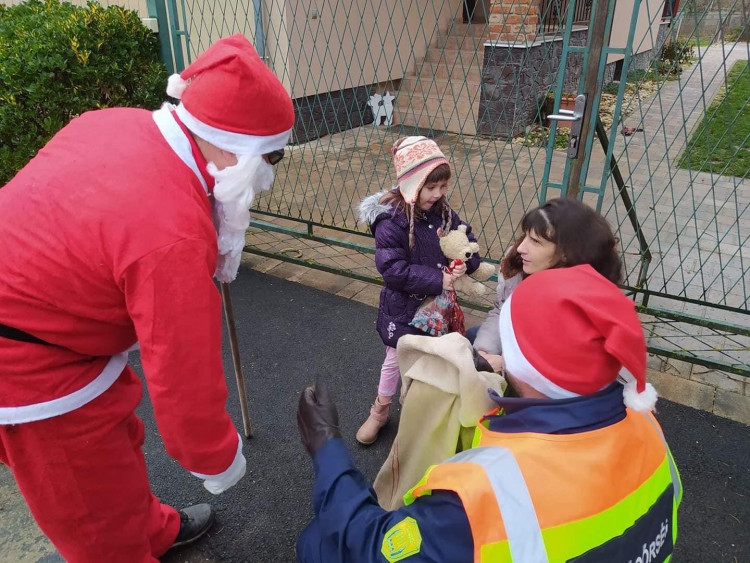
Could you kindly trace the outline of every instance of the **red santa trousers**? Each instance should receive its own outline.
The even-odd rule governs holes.
[[[155,562],[174,542],[180,527],[180,517],[175,509],[161,503],[150,491],[142,447],[144,440],[144,425],[134,412],[142,396],[141,382],[128,366],[112,387],[91,402],[72,412],[45,420],[16,425],[0,426],[0,460],[10,467],[37,523],[66,561],[73,563]]]

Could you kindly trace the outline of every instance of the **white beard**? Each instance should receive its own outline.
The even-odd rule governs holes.
[[[217,231],[218,251],[218,262],[215,276],[220,282],[229,283],[236,278],[245,242],[245,234],[250,222],[250,209],[256,194],[269,189],[274,178],[274,168],[261,156],[242,155],[238,157],[238,164],[218,170],[213,162],[208,163],[207,170],[216,180],[214,191],[213,221]]]

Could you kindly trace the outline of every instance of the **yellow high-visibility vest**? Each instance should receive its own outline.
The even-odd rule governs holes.
[[[474,542],[474,562],[479,563],[533,563],[556,562],[594,563],[657,563],[669,561],[677,534],[677,510],[682,494],[680,477],[658,422],[653,416],[628,409],[624,419],[607,427],[575,434],[505,433],[489,431],[486,417],[478,425],[473,448],[460,453],[443,463],[430,467],[424,477],[403,497],[407,505],[433,490],[454,491],[461,499],[469,521]]]

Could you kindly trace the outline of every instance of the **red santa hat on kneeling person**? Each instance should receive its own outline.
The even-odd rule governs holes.
[[[258,156],[282,149],[288,143],[294,120],[294,112],[291,99],[281,82],[259,57],[250,42],[240,33],[217,41],[182,72],[169,77],[167,91],[168,95],[181,101],[175,112],[190,131],[219,148],[237,155],[253,155]]]
[[[503,306],[499,321],[505,368],[507,372],[550,398],[557,399],[593,394],[620,378],[624,385],[624,402],[627,407],[640,411],[654,410],[657,394],[652,385],[646,382],[646,346],[642,328],[633,303],[613,284],[588,265],[551,269],[532,274],[518,286]]]

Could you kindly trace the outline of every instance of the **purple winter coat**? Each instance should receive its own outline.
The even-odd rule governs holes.
[[[395,347],[399,338],[406,334],[425,335],[422,331],[409,325],[419,307],[427,296],[441,294],[443,281],[443,269],[448,263],[440,248],[437,232],[442,225],[442,211],[437,205],[421,218],[415,218],[414,233],[414,247],[409,250],[409,222],[406,213],[393,207],[378,203],[383,193],[367,196],[360,206],[360,219],[366,221],[374,235],[376,244],[375,258],[376,266],[385,281],[381,291],[377,323],[377,330],[385,345]],[[466,262],[468,274],[476,270],[481,262],[480,256],[476,254]],[[465,223],[451,210],[451,230]],[[476,239],[467,223],[467,237],[474,243]]]

